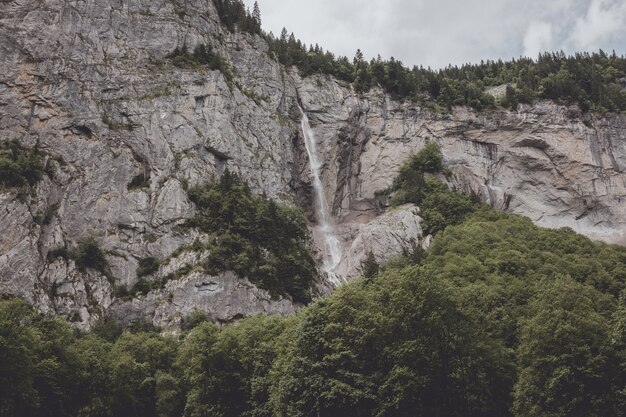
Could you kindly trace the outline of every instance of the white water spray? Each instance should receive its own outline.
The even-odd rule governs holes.
[[[339,265],[341,258],[340,242],[335,235],[327,205],[320,174],[321,164],[318,159],[317,154],[315,137],[309,123],[309,119],[301,107],[299,107],[302,118],[301,121],[301,126],[305,142],[305,147],[309,158],[313,180],[313,184],[316,196],[318,220],[320,224],[325,243],[326,257],[323,265],[323,269],[335,285],[340,285],[341,281],[338,276],[334,273],[334,269]]]

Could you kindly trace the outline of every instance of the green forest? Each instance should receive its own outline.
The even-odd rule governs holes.
[[[623,416],[626,409],[626,248],[595,243],[567,229],[543,230],[522,217],[480,209],[459,225],[450,226],[436,237],[430,252],[417,263],[408,258],[381,265],[380,275],[353,280],[325,300],[314,302],[292,318],[258,316],[223,327],[207,322],[200,312],[189,318],[181,336],[162,336],[151,328],[122,331],[114,322],[100,322],[91,334],[80,333],[61,319],[37,316],[22,300],[0,302],[0,414],[6,416],[430,416]]]
[[[393,57],[385,60],[380,57],[366,61],[361,51],[357,50],[353,59],[342,56],[338,57],[316,44],[307,46],[284,28],[280,34],[265,33],[261,28],[261,14],[257,4],[252,12],[247,11],[241,0],[213,0],[223,25],[231,32],[241,31],[263,36],[270,46],[270,53],[285,66],[298,66],[301,75],[326,74],[352,84],[357,92],[363,93],[378,85],[394,98],[401,100],[410,100],[432,106],[437,110],[448,111],[452,106],[465,105],[480,110],[502,107],[516,109],[520,103],[531,103],[537,99],[549,99],[564,104],[577,104],[583,112],[593,111],[599,113],[626,111],[626,57],[600,51],[593,53],[577,53],[570,57],[562,52],[540,54],[536,59],[522,57],[511,61],[490,61],[459,66],[451,66],[438,70],[416,66],[409,68]],[[504,97],[498,100],[486,92],[486,87],[507,85]]]
[[[380,265],[370,256],[363,266],[364,275],[337,289],[330,297],[312,302],[293,317],[257,316],[219,327],[198,311],[185,318],[180,335],[163,335],[147,324],[137,323],[124,331],[114,320],[102,319],[89,334],[77,330],[61,319],[39,316],[22,300],[3,300],[0,309],[0,415],[12,417],[30,416],[153,417],[301,416],[558,417],[626,416],[626,248],[592,241],[566,228],[557,230],[538,228],[527,218],[495,211],[445,188],[438,178],[445,174],[438,146],[431,143],[405,163],[391,189],[380,192],[396,204],[417,200],[431,212],[428,224],[436,236],[428,252],[407,248],[406,252]],[[254,234],[249,225],[216,227],[214,215],[235,203],[247,206],[245,186],[231,178],[228,182],[190,191],[197,203],[227,189],[237,197],[203,209],[190,225],[205,230]],[[258,201],[261,212],[276,210]]]

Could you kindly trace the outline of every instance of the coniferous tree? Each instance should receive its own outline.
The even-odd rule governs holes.
[[[375,256],[371,250],[368,251],[365,259],[361,263],[359,270],[362,276],[369,280],[375,277],[379,273],[380,267],[379,263],[377,261]]]
[[[261,14],[259,6],[257,1],[255,1],[253,7],[252,15],[257,24],[260,29],[261,26]]]

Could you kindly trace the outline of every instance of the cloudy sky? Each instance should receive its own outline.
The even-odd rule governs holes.
[[[395,57],[410,66],[420,65],[438,68],[451,63],[456,64],[491,59],[525,56],[536,57],[540,51],[563,50],[567,52],[597,50],[601,48],[608,52],[626,53],[626,0],[378,0],[259,0],[264,30],[279,34],[283,26],[307,44],[317,43],[325,49],[352,58],[357,48],[361,48],[368,59],[380,53],[383,58]],[[243,0],[251,7],[255,0]]]

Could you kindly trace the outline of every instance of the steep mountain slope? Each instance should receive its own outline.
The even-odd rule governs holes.
[[[2,229],[4,233],[1,262],[2,292],[22,296],[42,309],[69,315],[78,313],[83,323],[92,320],[91,307],[108,308],[112,302],[112,288],[103,276],[94,272],[80,273],[70,259],[47,259],[50,249],[73,245],[86,235],[94,235],[107,258],[117,285],[134,285],[139,260],[148,256],[163,259],[196,236],[176,232],[174,228],[195,212],[180,182],[204,183],[228,167],[242,174],[256,192],[289,199],[296,171],[292,142],[297,135],[296,124],[287,120],[296,90],[285,81],[284,71],[266,54],[267,46],[259,39],[244,35],[233,36],[223,31],[211,2],[98,1],[86,2],[5,2],[2,20],[2,138],[17,139],[29,146],[37,146],[63,161],[57,164],[55,178],[38,183],[35,200],[26,205],[15,198],[15,193],[3,193]],[[272,302],[268,294],[227,274],[214,279],[221,295],[207,302],[220,320],[259,311],[293,311],[289,304]],[[213,45],[238,74],[236,80],[247,89],[230,86],[222,72],[203,69],[182,69],[161,61],[177,47],[202,43]],[[54,210],[50,224],[36,224],[35,214]],[[201,289],[206,277],[191,278],[185,288]],[[139,187],[128,186],[140,173],[146,177]]]
[[[224,321],[260,312],[285,314],[298,308],[288,299],[273,296],[229,272],[212,276],[193,268],[211,254],[175,250],[193,243],[199,233],[179,227],[196,212],[184,189],[220,176],[227,167],[246,180],[254,192],[305,207],[317,238],[310,171],[300,127],[299,104],[309,116],[322,156],[322,178],[327,199],[337,220],[344,256],[337,271],[344,279],[354,275],[367,246],[381,259],[397,252],[412,240],[421,239],[418,216],[413,206],[385,212],[385,205],[374,193],[390,184],[403,161],[429,139],[441,144],[447,166],[452,170],[451,185],[479,194],[489,205],[529,216],[541,225],[568,226],[591,237],[613,242],[626,243],[626,210],[622,202],[626,195],[626,115],[591,116],[546,101],[512,111],[476,112],[457,107],[450,116],[438,114],[413,104],[394,102],[378,88],[360,96],[348,85],[323,75],[301,78],[295,69],[282,67],[271,55],[263,38],[244,33],[231,33],[223,28],[212,2],[204,0],[3,1],[0,16],[0,138],[44,151],[55,175],[45,176],[28,196],[8,188],[0,196],[4,209],[0,214],[0,294],[23,297],[42,311],[64,315],[86,328],[106,312],[126,320],[145,319],[162,326],[174,325],[197,308],[208,312],[213,319]],[[137,268],[145,258],[167,260],[154,275],[155,280],[186,268],[186,272],[160,290],[131,299],[114,295],[115,288],[131,288],[138,281]],[[61,256],[90,237],[97,242],[111,268],[109,274],[81,268],[71,256]],[[196,62],[189,52],[204,44],[222,59],[218,71]]]

